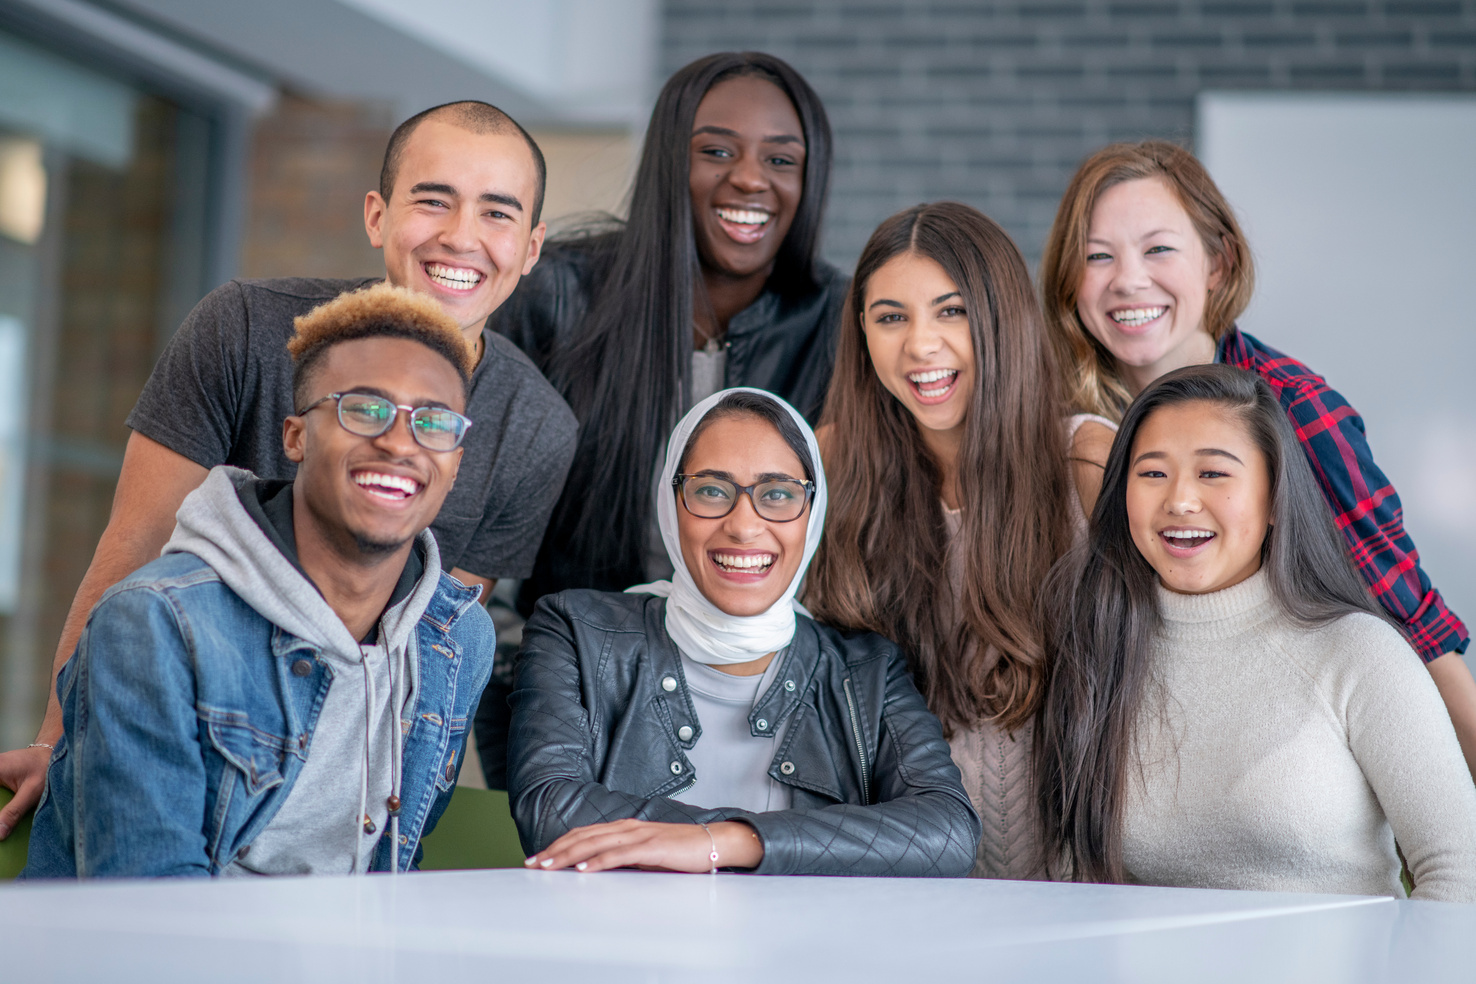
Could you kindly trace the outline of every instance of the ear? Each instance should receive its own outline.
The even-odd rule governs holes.
[[[305,418],[298,416],[289,416],[284,420],[283,429],[283,446],[286,457],[295,464],[301,464],[305,457],[306,436],[305,431]]]
[[[366,231],[371,246],[376,249],[383,249],[383,237],[382,224],[387,207],[386,203],[377,190],[371,190],[366,195],[364,207],[364,218]]]
[[[1210,271],[1208,281],[1208,291],[1213,291],[1222,286],[1228,273],[1229,262],[1228,258],[1231,254],[1230,239],[1226,236],[1221,236],[1221,250],[1210,256]]]
[[[531,271],[538,261],[541,255],[541,250],[546,234],[546,223],[540,222],[532,231],[530,235],[528,254],[521,274],[525,276]]]

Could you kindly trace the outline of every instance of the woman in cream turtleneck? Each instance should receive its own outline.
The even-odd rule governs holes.
[[[1035,606],[1045,575],[1085,523],[1067,472],[1067,436],[1055,365],[1023,257],[999,225],[968,206],[945,202],[913,207],[878,227],[858,261],[841,328],[837,360],[819,435],[832,490],[829,525],[806,585],[806,602],[822,622],[879,633],[900,643],[931,709],[945,723],[955,763],[984,826],[973,875],[1000,878],[1043,877],[1030,767],[1031,736],[1046,678]]]
[[[1077,879],[1204,887],[1402,896],[1400,849],[1408,865],[1416,898],[1476,902],[1476,794],[1448,715],[1429,673],[1355,573],[1286,417],[1265,382],[1237,368],[1205,364],[1168,373],[1130,406],[1108,460],[1086,552],[1059,565],[1047,586],[1047,644],[1054,664],[1040,725],[1040,795],[1050,855]]]

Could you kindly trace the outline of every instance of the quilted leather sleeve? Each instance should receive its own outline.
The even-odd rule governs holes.
[[[901,655],[894,650],[886,657],[884,688],[871,768],[872,805],[841,804],[740,817],[755,828],[764,844],[765,856],[756,873],[910,877],[967,875],[973,865],[982,825],[965,792],[939,723],[912,682]]]
[[[664,797],[647,797],[610,789],[597,780],[606,723],[598,719],[601,702],[597,695],[601,682],[597,672],[581,672],[580,647],[595,655],[590,664],[609,657],[609,640],[596,633],[593,637],[569,615],[564,594],[542,598],[525,627],[512,698],[512,721],[509,742],[509,793],[511,808],[524,850],[530,855],[540,851],[566,832],[587,825],[624,819],[690,823],[719,821],[747,815],[741,810],[705,810]]]

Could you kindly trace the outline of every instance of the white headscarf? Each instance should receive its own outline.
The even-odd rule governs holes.
[[[683,417],[669,438],[664,464],[655,487],[657,517],[664,544],[674,569],[673,579],[634,586],[626,591],[667,597],[665,627],[682,652],[692,659],[706,664],[745,663],[788,646],[795,632],[795,612],[808,613],[794,597],[821,539],[827,505],[827,487],[818,446],[813,431],[801,415],[784,400],[763,390],[741,387],[723,390],[702,401]],[[766,612],[752,616],[734,616],[721,611],[700,593],[685,562],[680,545],[676,496],[672,484],[680,459],[691,435],[706,414],[729,394],[748,391],[770,399],[790,415],[805,437],[814,473],[815,491],[806,517],[807,528],[803,558],[786,590]]]

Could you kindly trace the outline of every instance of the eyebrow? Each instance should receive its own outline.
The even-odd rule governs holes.
[[[787,481],[802,482],[803,480],[782,472],[766,472],[757,476],[753,484],[759,484],[772,481]],[[736,485],[744,484],[737,481],[731,473],[725,471],[713,469],[705,469],[691,474],[695,477],[713,477],[729,481]]]
[[[900,309],[904,307],[902,303],[890,299],[883,298],[875,300],[868,306],[868,310],[877,306],[885,306],[898,308]],[[930,305],[938,305],[952,297],[962,297],[958,291],[951,291],[933,299]]]
[[[1140,242],[1155,236],[1166,234],[1173,235],[1180,235],[1179,231],[1166,228],[1158,228],[1150,231],[1142,235],[1139,239]],[[1085,242],[1089,245],[1095,244],[1097,245],[1108,246],[1112,245],[1110,241],[1100,238],[1088,237]]]
[[[1228,451],[1216,448],[1202,448],[1195,451],[1196,456],[1224,457],[1243,465],[1244,463],[1240,458]],[[1158,460],[1167,459],[1167,453],[1160,451],[1149,451],[1140,455],[1133,460],[1134,466],[1146,459],[1154,459]]]
[[[457,198],[461,197],[459,191],[452,186],[437,182],[422,182],[413,186],[409,191],[410,195],[430,193],[444,195],[448,197]],[[524,211],[521,201],[515,196],[507,194],[492,192],[483,192],[477,199],[482,202],[500,204],[520,211]]]
[[[731,137],[737,139],[741,139],[741,134],[729,128],[711,125],[696,128],[693,132],[693,136],[704,134],[710,134]],[[762,137],[761,142],[766,143],[803,144],[803,139],[792,134],[778,134]]]
[[[345,394],[353,393],[377,396],[390,401],[398,406],[398,400],[390,393],[377,387],[371,386],[351,386],[338,391]],[[406,404],[414,408],[427,407],[441,409],[452,409],[449,405],[442,401],[429,398],[418,398]]]

